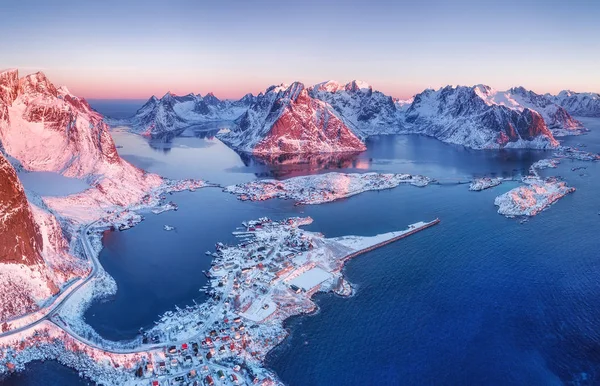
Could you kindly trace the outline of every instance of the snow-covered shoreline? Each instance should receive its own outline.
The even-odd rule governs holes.
[[[470,184],[469,189],[471,191],[479,191],[491,188],[500,185],[504,179],[501,177],[493,178],[487,177],[478,178],[473,180]]]
[[[402,184],[408,184],[420,187],[426,186],[434,180],[424,176],[405,174],[359,173],[344,173],[332,172],[330,173],[297,177],[293,177],[283,181],[268,179],[252,181],[224,188],[225,192],[234,194],[241,200],[261,201],[276,198],[293,200],[300,204],[314,205],[329,202],[359,194],[368,191],[390,189]]]

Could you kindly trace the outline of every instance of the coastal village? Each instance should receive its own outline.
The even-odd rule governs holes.
[[[74,334],[68,322],[58,316],[42,322],[33,336],[21,341],[19,351],[12,348],[2,351],[2,365],[14,369],[33,359],[58,359],[67,365],[77,368],[101,384],[112,384],[148,386],[171,385],[279,385],[278,377],[263,366],[263,362],[267,353],[288,335],[283,323],[288,317],[314,311],[317,307],[310,297],[318,291],[332,291],[343,296],[351,295],[353,290],[343,277],[341,270],[345,261],[438,224],[440,220],[412,224],[405,230],[369,237],[349,236],[327,239],[322,234],[303,230],[301,226],[311,224],[312,218],[295,218],[277,221],[265,218],[245,222],[232,233],[240,240],[237,245],[215,244],[215,250],[205,253],[212,259],[211,268],[204,274],[210,279],[206,289],[209,300],[201,304],[166,312],[152,329],[142,332],[135,346],[129,347],[121,342],[97,342]],[[17,336],[10,339],[23,339]]]

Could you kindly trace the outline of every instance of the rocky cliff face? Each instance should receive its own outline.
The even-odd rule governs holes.
[[[514,109],[490,100],[486,96],[489,89],[485,86],[465,87],[461,86],[455,87],[448,86],[437,91],[427,90],[415,96],[413,103],[406,111],[404,120],[405,124],[405,131],[432,136],[446,142],[458,144],[477,149],[510,147],[543,148],[550,148],[558,146],[558,142],[554,138],[540,114],[528,108]]]
[[[22,186],[15,171],[6,159],[0,154],[0,212],[2,216],[0,220],[0,262],[24,264],[30,266],[44,263],[41,253],[43,247],[41,235],[35,222]]]
[[[68,245],[63,236],[62,230],[54,216],[37,207],[30,205],[15,171],[5,157],[0,154],[0,238],[0,322],[37,310],[40,302],[57,293],[60,286],[72,278],[85,275],[89,269],[86,264],[70,255]]]
[[[555,96],[547,94],[546,96],[552,99],[556,103],[564,108],[571,114],[575,116],[590,117],[600,117],[600,94],[596,93],[577,93],[572,91],[564,90]]]
[[[335,113],[332,107],[325,102],[311,97],[302,83],[297,82],[289,86],[273,86],[267,89],[265,93],[258,96],[255,103],[238,119],[237,126],[231,132],[220,134],[219,138],[237,150],[256,154],[327,153],[361,151],[366,149],[364,144]]]
[[[332,106],[336,112],[353,130],[357,134],[363,137],[371,135],[399,133],[401,124],[401,115],[392,97],[385,95],[378,91],[374,91],[371,86],[364,82],[355,80],[345,85],[332,81],[317,84],[309,89],[309,93],[312,97],[326,102]]]

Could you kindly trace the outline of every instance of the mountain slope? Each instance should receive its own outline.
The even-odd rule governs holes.
[[[37,207],[30,205],[15,171],[5,157],[0,154],[0,237],[0,321],[37,310],[40,302],[55,294],[62,285],[73,277],[82,276],[88,271],[84,264],[69,254],[67,242],[64,238],[59,224],[51,214]]]
[[[554,96],[547,94],[545,95],[551,99],[556,103],[563,107],[571,114],[575,116],[590,117],[600,117],[600,94],[596,93],[578,93],[566,90],[562,90],[558,95]]]
[[[345,85],[341,85],[334,81],[329,81],[318,84],[309,89],[310,96],[324,101],[331,105],[339,116],[353,129],[355,133],[364,137],[371,135],[384,134],[391,134],[399,132],[401,123],[400,118],[400,113],[393,99],[378,91],[373,91],[372,87],[364,82],[355,80]]]
[[[403,131],[411,133],[417,133],[435,137],[446,142],[462,145],[476,149],[512,147],[527,148],[550,148],[558,146],[558,142],[554,138],[540,114],[528,108],[514,109],[491,101],[487,98],[488,86],[466,87],[462,86],[454,87],[448,86],[436,91],[430,89],[416,95],[413,102],[405,113]]]
[[[257,154],[328,153],[356,151],[362,151],[366,149],[364,144],[346,125],[334,112],[333,108],[323,101],[311,97],[302,83],[296,82],[289,86],[282,85],[269,87],[264,94],[260,94],[250,108],[236,121],[237,125],[230,132],[218,134],[219,138],[230,146],[240,151]]]

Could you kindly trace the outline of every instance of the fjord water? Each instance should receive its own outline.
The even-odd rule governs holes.
[[[520,176],[537,160],[552,155],[542,151],[473,151],[417,136],[386,136],[369,139],[367,152],[350,159],[321,159],[298,165],[287,164],[285,159],[276,160],[276,166],[236,154],[215,139],[194,137],[176,138],[171,144],[158,146],[134,135],[116,131],[114,136],[122,156],[142,168],[173,178],[201,177],[224,185],[265,176],[281,177],[336,170],[422,173],[446,183],[422,188],[403,186],[382,192],[369,192],[338,202],[315,206],[295,206],[290,201],[241,202],[215,188],[181,193],[168,197],[179,204],[179,211],[147,216],[147,220],[127,232],[107,232],[100,261],[117,282],[118,292],[110,301],[95,303],[86,314],[86,321],[108,340],[133,338],[140,327],[150,327],[160,313],[204,299],[198,289],[207,282],[201,271],[209,267],[211,259],[203,254],[218,241],[234,242],[231,232],[241,221],[267,215],[276,219],[292,215],[310,215],[315,221],[308,228],[332,237],[350,234],[369,235],[405,228],[409,223],[440,217],[441,224],[348,262],[344,272],[357,291],[350,299],[324,293],[315,297],[320,310],[313,315],[295,317],[287,322],[291,336],[269,355],[267,363],[288,385],[435,384],[596,384],[600,378],[600,309],[595,305],[600,295],[598,240],[600,200],[600,164],[565,161],[557,169],[544,170],[544,175],[560,175],[578,190],[525,224],[497,215],[493,198],[519,184],[513,181],[483,192],[469,192],[467,185],[453,183],[484,175]],[[33,379],[57,380],[54,384],[75,384],[75,375],[51,363],[35,364],[26,374],[9,379],[7,384],[34,385]],[[600,127],[594,119],[587,124],[596,130],[585,136],[566,140],[571,144],[588,143],[587,150],[600,152]],[[176,226],[176,232],[163,232],[163,224]],[[573,171],[576,165],[587,169]]]

